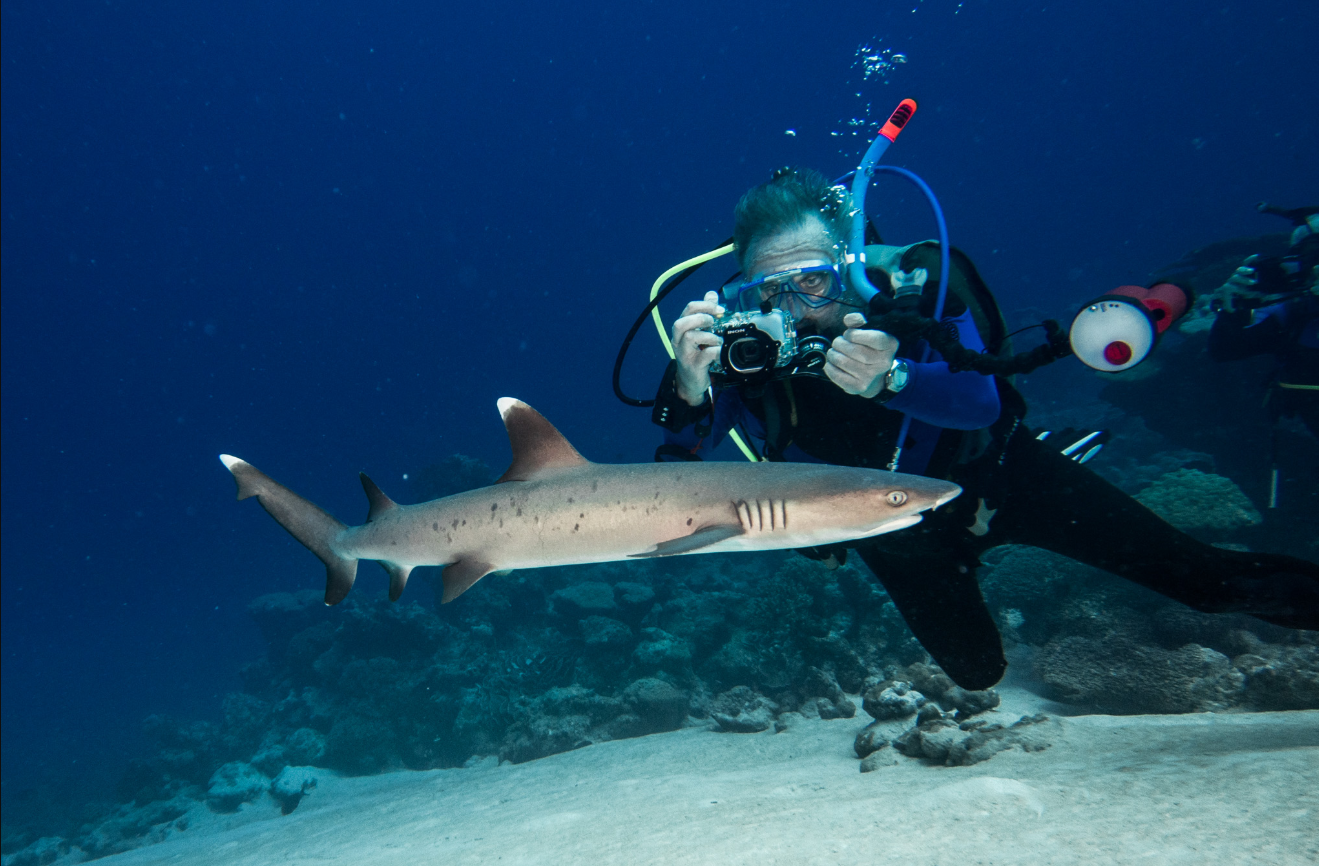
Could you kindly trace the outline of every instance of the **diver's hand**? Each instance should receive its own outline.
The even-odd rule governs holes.
[[[1235,313],[1235,300],[1248,298],[1257,294],[1258,275],[1254,266],[1260,259],[1260,255],[1253,255],[1246,258],[1242,264],[1214,294],[1214,306],[1221,312]]]
[[[703,403],[711,383],[709,368],[718,359],[723,342],[722,338],[703,329],[711,326],[715,318],[724,314],[724,309],[719,303],[718,293],[711,291],[702,300],[689,303],[673,326],[672,339],[677,367],[675,382],[676,395],[695,408]]]
[[[866,321],[865,316],[859,313],[848,313],[843,324],[848,328],[843,335],[835,339],[826,357],[825,374],[846,393],[859,395],[868,399],[877,396],[884,387],[884,380],[899,347],[899,340],[886,332],[862,328]]]

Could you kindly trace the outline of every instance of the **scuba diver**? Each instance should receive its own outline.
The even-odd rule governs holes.
[[[1285,210],[1260,202],[1258,211],[1283,217],[1294,224],[1286,254],[1267,258],[1252,254],[1214,294],[1211,304],[1217,315],[1208,337],[1208,352],[1215,361],[1226,362],[1269,353],[1277,356],[1266,402],[1274,419],[1296,415],[1314,435],[1319,436],[1319,206]]]
[[[730,435],[751,459],[819,462],[905,471],[948,479],[964,487],[964,494],[909,529],[850,544],[883,586],[917,639],[950,677],[967,690],[985,689],[997,683],[1007,668],[1000,636],[975,579],[982,552],[1006,542],[1040,547],[1121,576],[1203,612],[1246,612],[1279,626],[1319,630],[1319,566],[1294,557],[1218,549],[1187,536],[1081,464],[1103,444],[1101,434],[1034,432],[1023,423],[1028,407],[1007,378],[1070,352],[1055,322],[1043,347],[1009,359],[998,307],[969,258],[949,245],[938,204],[941,241],[886,247],[869,226],[862,242],[856,213],[864,214],[864,199],[810,170],[781,169],[737,203],[732,244],[741,271],[721,289],[687,305],[672,327],[672,355],[655,400],[652,419],[666,430],[655,459],[697,459]],[[829,565],[845,561],[847,550],[842,546],[800,551]],[[858,285],[881,288],[867,298]],[[757,441],[756,455],[742,442]]]

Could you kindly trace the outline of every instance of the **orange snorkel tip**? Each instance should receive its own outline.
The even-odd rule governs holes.
[[[880,130],[879,134],[887,138],[890,142],[895,141],[902,130],[917,110],[917,104],[914,99],[907,98],[900,102]]]

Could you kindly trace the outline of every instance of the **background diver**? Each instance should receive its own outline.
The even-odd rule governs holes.
[[[1272,354],[1278,359],[1270,380],[1267,404],[1273,417],[1297,416],[1315,436],[1319,436],[1319,206],[1284,210],[1261,203],[1258,210],[1288,218],[1293,224],[1289,247],[1285,255],[1265,258],[1258,255],[1249,256],[1223,286],[1214,293],[1211,303],[1217,314],[1209,334],[1208,352],[1215,361],[1234,361],[1257,355]]]
[[[943,337],[944,353],[928,354],[923,340],[897,338],[874,327],[879,296],[867,303],[841,276],[853,205],[847,193],[812,170],[779,170],[771,181],[750,190],[734,209],[734,241],[742,281],[706,296],[687,305],[671,330],[675,357],[660,383],[653,419],[667,430],[656,458],[697,459],[737,427],[750,435],[766,460],[823,462],[878,468],[893,466],[901,453],[901,471],[945,478],[964,486],[964,494],[911,529],[852,546],[884,587],[917,639],[949,676],[966,689],[985,689],[999,681],[1006,667],[1000,637],[975,580],[980,555],[991,547],[1012,542],[1044,548],[1126,578],[1203,612],[1245,612],[1286,628],[1319,629],[1319,565],[1283,555],[1217,549],[1180,532],[1076,460],[1086,452],[1056,446],[1075,437],[1040,438],[1023,423],[1027,409],[1021,395],[1002,377],[950,370],[944,355],[957,349]],[[711,329],[727,310],[790,313],[801,341],[820,340],[815,375],[730,377],[726,341]],[[939,318],[944,332],[967,350],[997,352],[1004,335],[986,310],[988,291],[967,256],[951,249],[947,299]],[[867,246],[866,274],[874,284],[915,300],[922,317],[935,315],[939,244],[927,242],[906,247]],[[802,550],[811,558],[842,560],[845,549]]]

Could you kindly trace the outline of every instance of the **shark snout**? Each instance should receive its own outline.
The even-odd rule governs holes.
[[[937,508],[956,498],[963,491],[959,485],[943,480],[909,475],[896,489],[906,495],[903,504],[909,509],[921,512]],[[890,499],[891,504],[896,504]]]
[[[950,489],[938,497],[933,507],[937,508],[949,502],[957,497],[962,491],[961,487],[954,484],[950,484]]]

